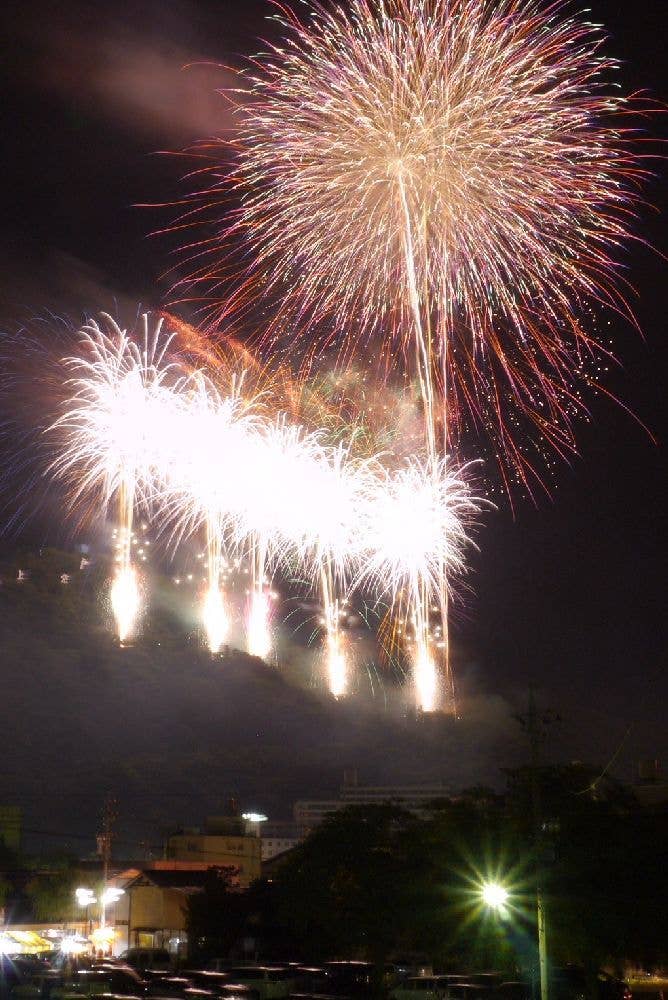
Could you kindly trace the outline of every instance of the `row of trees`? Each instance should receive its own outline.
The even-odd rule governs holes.
[[[76,903],[75,891],[78,886],[86,882],[89,876],[79,869],[76,859],[63,854],[46,857],[25,857],[6,847],[0,837],[0,909],[4,910],[6,922],[59,922],[81,918],[81,910]]]

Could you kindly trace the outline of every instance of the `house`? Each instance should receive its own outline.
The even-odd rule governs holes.
[[[129,947],[164,948],[175,957],[187,953],[186,915],[188,897],[204,890],[211,867],[199,864],[156,862],[141,869],[130,869],[118,875],[113,881],[115,886],[125,891],[115,906],[114,914],[116,935],[112,952],[117,955]]]

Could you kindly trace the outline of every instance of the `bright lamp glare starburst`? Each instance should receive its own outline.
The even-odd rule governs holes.
[[[498,883],[494,882],[484,883],[482,890],[482,899],[485,905],[493,909],[499,910],[503,909],[507,902],[509,895],[508,890]]]

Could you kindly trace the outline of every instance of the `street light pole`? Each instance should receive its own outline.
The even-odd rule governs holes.
[[[100,931],[104,930],[106,926],[106,906],[117,902],[120,896],[124,894],[124,889],[104,886],[99,898],[89,889],[81,887],[77,889],[75,895],[80,906],[85,907],[87,916],[89,912],[89,908],[92,903],[99,902],[100,908]]]
[[[539,882],[536,889],[537,912],[538,938],[539,962],[541,994],[541,1000],[549,1000],[549,983],[546,918],[543,891]]]
[[[531,751],[531,792],[533,823],[534,848],[536,855],[535,866],[537,926],[540,987],[540,1000],[549,1000],[549,981],[546,910],[543,882],[544,842],[541,819],[539,776],[539,760],[540,744],[544,736],[544,725],[553,720],[552,714],[547,712],[543,719],[539,720],[532,687],[529,691],[529,702],[527,716],[519,719],[525,727],[529,739]]]
[[[124,889],[113,887],[106,887],[100,897],[101,911],[101,929],[105,928],[106,924],[106,907],[111,904],[115,904],[124,893]]]

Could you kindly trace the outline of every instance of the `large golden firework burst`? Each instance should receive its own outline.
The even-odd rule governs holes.
[[[569,13],[569,3],[508,0],[353,0],[344,7],[313,4],[305,20],[284,11],[278,18],[284,39],[243,73],[235,158],[213,166],[206,210],[220,210],[219,192],[228,206],[230,183],[241,201],[211,242],[196,245],[196,283],[219,277],[229,263],[224,241],[242,239],[254,280],[279,302],[278,321],[313,338],[339,336],[341,352],[353,354],[365,336],[381,336],[380,366],[395,367],[397,344],[425,386],[434,424],[443,420],[446,392],[449,429],[456,429],[461,412],[498,418],[500,448],[514,449],[507,423],[509,397],[560,450],[573,447],[569,416],[580,405],[571,388],[581,353],[598,350],[595,337],[582,320],[584,304],[600,303],[628,313],[620,279],[619,247],[631,236],[644,170],[623,117],[633,105],[610,83],[617,64],[601,52],[602,30]],[[242,297],[250,288],[244,273]],[[220,144],[208,148],[220,157]]]

